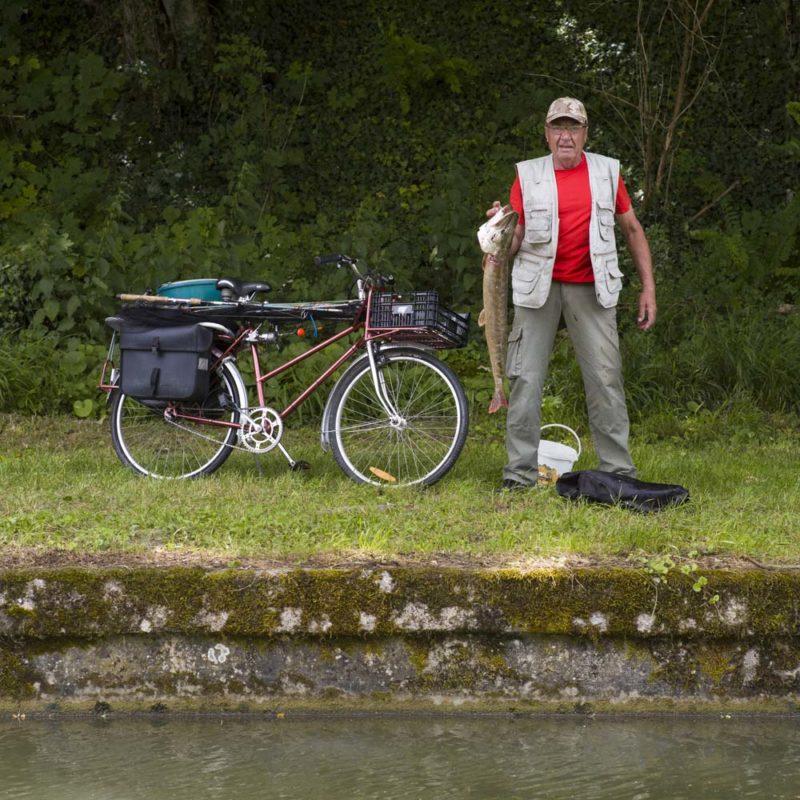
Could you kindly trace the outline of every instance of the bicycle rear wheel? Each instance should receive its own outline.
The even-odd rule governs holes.
[[[414,348],[397,348],[382,352],[378,358],[378,369],[384,383],[387,397],[399,414],[392,420],[378,397],[367,358],[356,362],[340,379],[331,395],[330,442],[334,457],[344,472],[358,482],[380,485],[429,485],[439,480],[452,468],[464,445],[468,428],[468,408],[465,393],[458,379],[448,366],[425,352]]]
[[[155,478],[174,479],[192,478],[211,473],[220,467],[231,453],[237,437],[237,428],[213,423],[224,422],[239,424],[239,408],[246,406],[246,397],[242,397],[243,383],[235,366],[226,362],[216,368],[210,377],[210,390],[203,401],[189,403],[142,400],[131,397],[117,390],[112,402],[111,413],[111,432],[114,449],[123,464],[139,474]],[[184,419],[184,415],[196,420]]]

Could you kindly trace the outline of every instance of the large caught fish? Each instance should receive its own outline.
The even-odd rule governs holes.
[[[505,366],[508,341],[508,297],[509,251],[518,220],[518,214],[509,206],[505,206],[478,229],[478,240],[483,253],[483,307],[478,322],[484,328],[494,382],[494,393],[488,409],[488,413],[496,413],[500,408],[508,406],[504,386]]]

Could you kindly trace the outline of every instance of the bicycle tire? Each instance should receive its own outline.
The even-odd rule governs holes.
[[[378,485],[430,485],[442,478],[454,465],[463,447],[468,432],[468,404],[463,388],[455,374],[447,365],[423,351],[415,348],[393,348],[378,355],[378,368],[385,382],[387,394],[402,418],[393,424],[378,398],[367,359],[358,360],[342,377],[332,391],[329,439],[334,458],[342,470],[357,482]]]
[[[116,390],[112,401],[111,412],[111,433],[114,450],[122,463],[140,475],[163,479],[188,479],[210,474],[220,467],[230,455],[237,437],[238,428],[222,427],[183,420],[170,421],[165,413],[168,406],[167,402],[136,399]],[[202,418],[238,423],[240,408],[246,407],[247,399],[242,396],[244,384],[237,368],[229,362],[223,362],[211,374],[209,392],[204,400],[199,402],[172,404],[180,413]]]

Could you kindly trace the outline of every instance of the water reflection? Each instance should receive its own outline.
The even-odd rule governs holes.
[[[606,800],[705,800],[753,797],[775,800],[800,798],[800,724],[798,719],[698,718],[694,719],[566,718],[355,718],[285,720],[233,719],[192,719],[0,722],[0,797],[71,800],[196,800],[200,798],[340,799],[365,798],[400,800],[467,798],[508,800],[527,798]]]

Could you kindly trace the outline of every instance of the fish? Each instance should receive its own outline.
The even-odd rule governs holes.
[[[501,208],[478,229],[478,240],[483,254],[483,308],[479,316],[478,323],[484,330],[494,384],[494,392],[487,412],[493,414],[508,405],[504,387],[505,367],[508,343],[508,296],[509,252],[519,216],[508,204]]]

